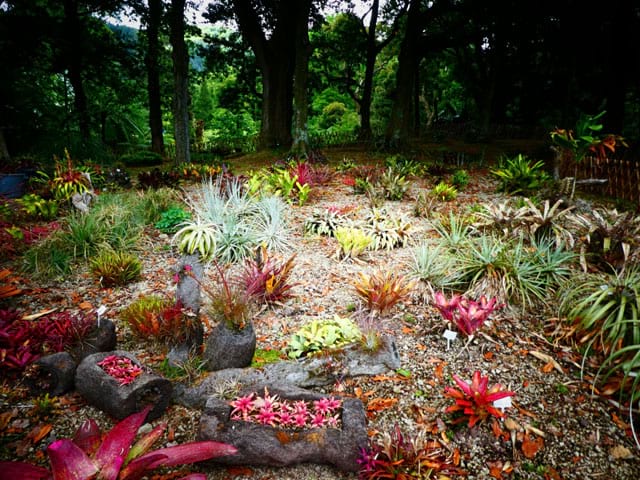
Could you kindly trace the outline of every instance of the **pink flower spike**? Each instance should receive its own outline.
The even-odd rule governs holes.
[[[307,422],[307,415],[308,414],[299,412],[300,413],[295,413],[293,416],[293,422],[296,427],[303,428],[306,426]]]
[[[191,272],[193,270],[191,265],[188,264],[184,266],[184,271],[187,272]]]
[[[334,411],[341,407],[342,403],[342,401],[333,397],[329,397],[328,400],[328,410],[330,411]]]
[[[269,409],[263,409],[256,415],[256,419],[260,424],[275,426],[277,418],[276,413]]]
[[[231,411],[231,415],[241,415],[243,419],[247,418],[254,408],[254,398],[255,394],[253,392],[243,397],[240,397],[230,403],[230,405],[235,408]]]
[[[460,296],[455,295],[448,301],[443,292],[437,292],[434,294],[435,306],[440,312],[443,317],[444,318],[449,321],[453,320],[453,314],[455,310],[458,306],[460,302]]]
[[[338,426],[338,415],[332,415],[334,416],[330,416],[326,417],[326,424],[328,427],[337,428]]]
[[[300,413],[306,415],[308,412],[308,408],[306,402],[305,402],[301,400],[299,401],[294,402],[293,406],[295,414],[296,413]]]

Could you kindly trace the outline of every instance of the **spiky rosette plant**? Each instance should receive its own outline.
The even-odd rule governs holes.
[[[158,468],[198,462],[221,456],[236,454],[237,449],[231,445],[212,441],[193,442],[149,451],[152,446],[162,435],[167,425],[162,423],[143,436],[134,444],[137,433],[152,407],[148,406],[141,411],[133,414],[121,421],[103,435],[94,419],[85,420],[72,439],[58,439],[48,446],[47,451],[50,463],[50,470],[24,462],[0,462],[0,469],[3,473],[3,478],[45,480],[90,480],[94,479],[107,480],[138,480],[149,472]],[[203,480],[206,476],[194,474],[182,478],[182,480]]]
[[[274,303],[289,299],[292,295],[291,289],[293,285],[290,281],[291,272],[294,266],[295,254],[290,257],[285,262],[279,262],[276,258],[269,256],[266,248],[263,247],[258,249],[256,254],[253,258],[246,260],[241,280],[244,285],[248,294],[267,303]]]
[[[453,420],[453,424],[462,423],[468,418],[468,425],[470,428],[492,416],[499,418],[504,418],[505,414],[496,408],[492,403],[498,400],[513,396],[514,392],[503,389],[502,385],[496,384],[490,388],[488,385],[489,377],[482,376],[480,372],[476,370],[473,374],[471,383],[469,384],[454,374],[453,378],[459,389],[448,387],[445,388],[445,396],[455,400],[455,404],[445,409],[446,413],[462,414]]]

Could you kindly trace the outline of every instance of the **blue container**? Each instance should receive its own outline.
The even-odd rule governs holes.
[[[23,196],[25,192],[25,187],[27,179],[27,175],[20,173],[16,173],[12,174],[4,174],[0,175],[0,196],[8,198],[19,198]]]

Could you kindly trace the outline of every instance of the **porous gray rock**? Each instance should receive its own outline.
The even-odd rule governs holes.
[[[211,463],[228,465],[287,466],[305,462],[331,465],[342,471],[357,471],[359,467],[357,460],[361,449],[367,445],[367,434],[365,408],[359,399],[343,398],[340,416],[340,428],[317,428],[297,429],[281,428],[250,422],[230,420],[231,407],[228,402],[212,396],[207,401],[200,423],[198,436],[199,440],[210,440],[227,443],[235,446],[239,450],[235,455],[214,458]],[[318,400],[327,396],[321,394],[285,385],[268,385],[269,393],[290,401],[300,400],[311,401]],[[264,390],[265,384],[255,384],[239,393],[243,396],[252,391],[256,392],[260,395]]]
[[[244,368],[250,365],[254,355],[256,346],[256,335],[252,323],[248,322],[243,329],[239,330],[228,327],[225,322],[221,322],[213,328],[206,340],[203,358],[206,362],[206,368],[210,371],[214,371],[232,368]]]
[[[173,387],[170,381],[158,375],[147,372],[137,358],[131,353],[124,351],[112,351],[95,353],[84,358],[76,370],[75,383],[77,391],[91,404],[97,408],[118,419],[122,419],[141,410],[148,405],[153,405],[147,417],[148,422],[160,417],[170,402]],[[130,384],[122,385],[114,378],[105,372],[98,363],[110,355],[114,355],[128,358],[135,364],[143,368],[143,373]]]
[[[77,365],[72,356],[67,352],[59,352],[39,358],[35,363],[43,377],[43,381],[46,385],[45,389],[50,395],[59,396],[73,390],[74,386],[75,373]]]
[[[204,271],[198,255],[183,255],[180,259],[177,268],[177,272],[179,280],[176,286],[176,301],[181,303],[183,307],[189,309],[197,315],[200,311],[201,301],[201,289],[200,282],[202,282]],[[191,266],[191,274],[185,274],[184,271],[185,266]]]
[[[326,354],[294,360],[283,361],[267,364],[258,369],[252,368],[229,368],[211,372],[198,385],[191,387],[177,384],[174,393],[174,401],[190,408],[203,408],[209,396],[227,390],[233,386],[244,386],[258,383],[271,384],[285,384],[302,388],[321,388],[335,383],[338,378],[385,374],[400,368],[401,362],[394,338],[385,335],[380,349],[374,352],[364,351],[356,344]]]

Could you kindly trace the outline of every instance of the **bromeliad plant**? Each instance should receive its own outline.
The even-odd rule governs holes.
[[[134,443],[137,433],[151,409],[149,405],[141,411],[133,414],[118,423],[109,431],[103,434],[94,419],[85,420],[72,439],[60,439],[50,444],[47,448],[50,465],[49,469],[23,462],[0,462],[0,469],[7,478],[59,480],[65,479],[84,480],[98,479],[103,480],[137,480],[158,468],[195,463],[217,457],[236,454],[237,449],[231,445],[219,442],[207,441],[192,442],[158,449],[150,451],[151,447],[163,434],[168,424],[161,423]],[[192,474],[181,478],[181,480],[206,480],[206,475]]]
[[[290,277],[296,255],[292,255],[289,259],[284,262],[279,262],[268,254],[266,246],[258,249],[254,258],[246,260],[242,274],[242,280],[249,295],[269,304],[281,302],[291,297],[292,295],[291,289],[293,285],[290,281]]]
[[[340,416],[339,412],[343,401],[334,397],[325,397],[312,401],[299,400],[295,401],[277,397],[279,395],[271,395],[265,386],[264,394],[260,396],[253,392],[229,402],[233,409],[231,413],[231,420],[249,422],[281,428],[294,428],[298,429],[315,428],[340,428]]]
[[[403,434],[397,423],[391,432],[384,432],[377,441],[371,443],[370,448],[363,448],[357,461],[360,466],[359,475],[360,480],[370,480],[387,479],[406,480],[439,478],[443,479],[455,476],[464,476],[465,472],[459,465],[459,452],[453,451],[439,440],[428,438],[422,431],[413,437]]]
[[[336,315],[333,319],[314,320],[305,325],[292,335],[287,345],[286,352],[289,358],[297,358],[308,355],[327,349],[338,348],[357,341],[361,338],[361,331],[350,319],[341,317]]]
[[[489,317],[494,311],[502,307],[502,305],[496,305],[497,299],[494,297],[489,300],[483,295],[478,301],[470,300],[462,296],[454,295],[448,300],[442,291],[434,293],[434,302],[436,307],[440,312],[444,319],[455,324],[458,329],[468,337],[472,337],[475,333]]]
[[[374,315],[383,315],[400,302],[406,300],[409,296],[414,285],[413,281],[407,281],[403,275],[399,275],[387,270],[376,272],[370,275],[359,272],[359,278],[354,283],[354,287],[357,294],[364,303],[366,308]]]
[[[459,388],[445,387],[445,396],[454,399],[455,404],[447,408],[444,412],[449,413],[460,414],[461,415],[453,420],[454,424],[465,422],[468,416],[468,425],[470,429],[479,422],[485,421],[489,416],[493,416],[497,418],[504,418],[505,414],[494,406],[493,402],[505,398],[515,396],[514,392],[503,389],[502,385],[496,384],[489,388],[488,385],[489,378],[481,375],[480,371],[476,370],[473,374],[471,383],[469,384],[454,374],[453,379]]]

